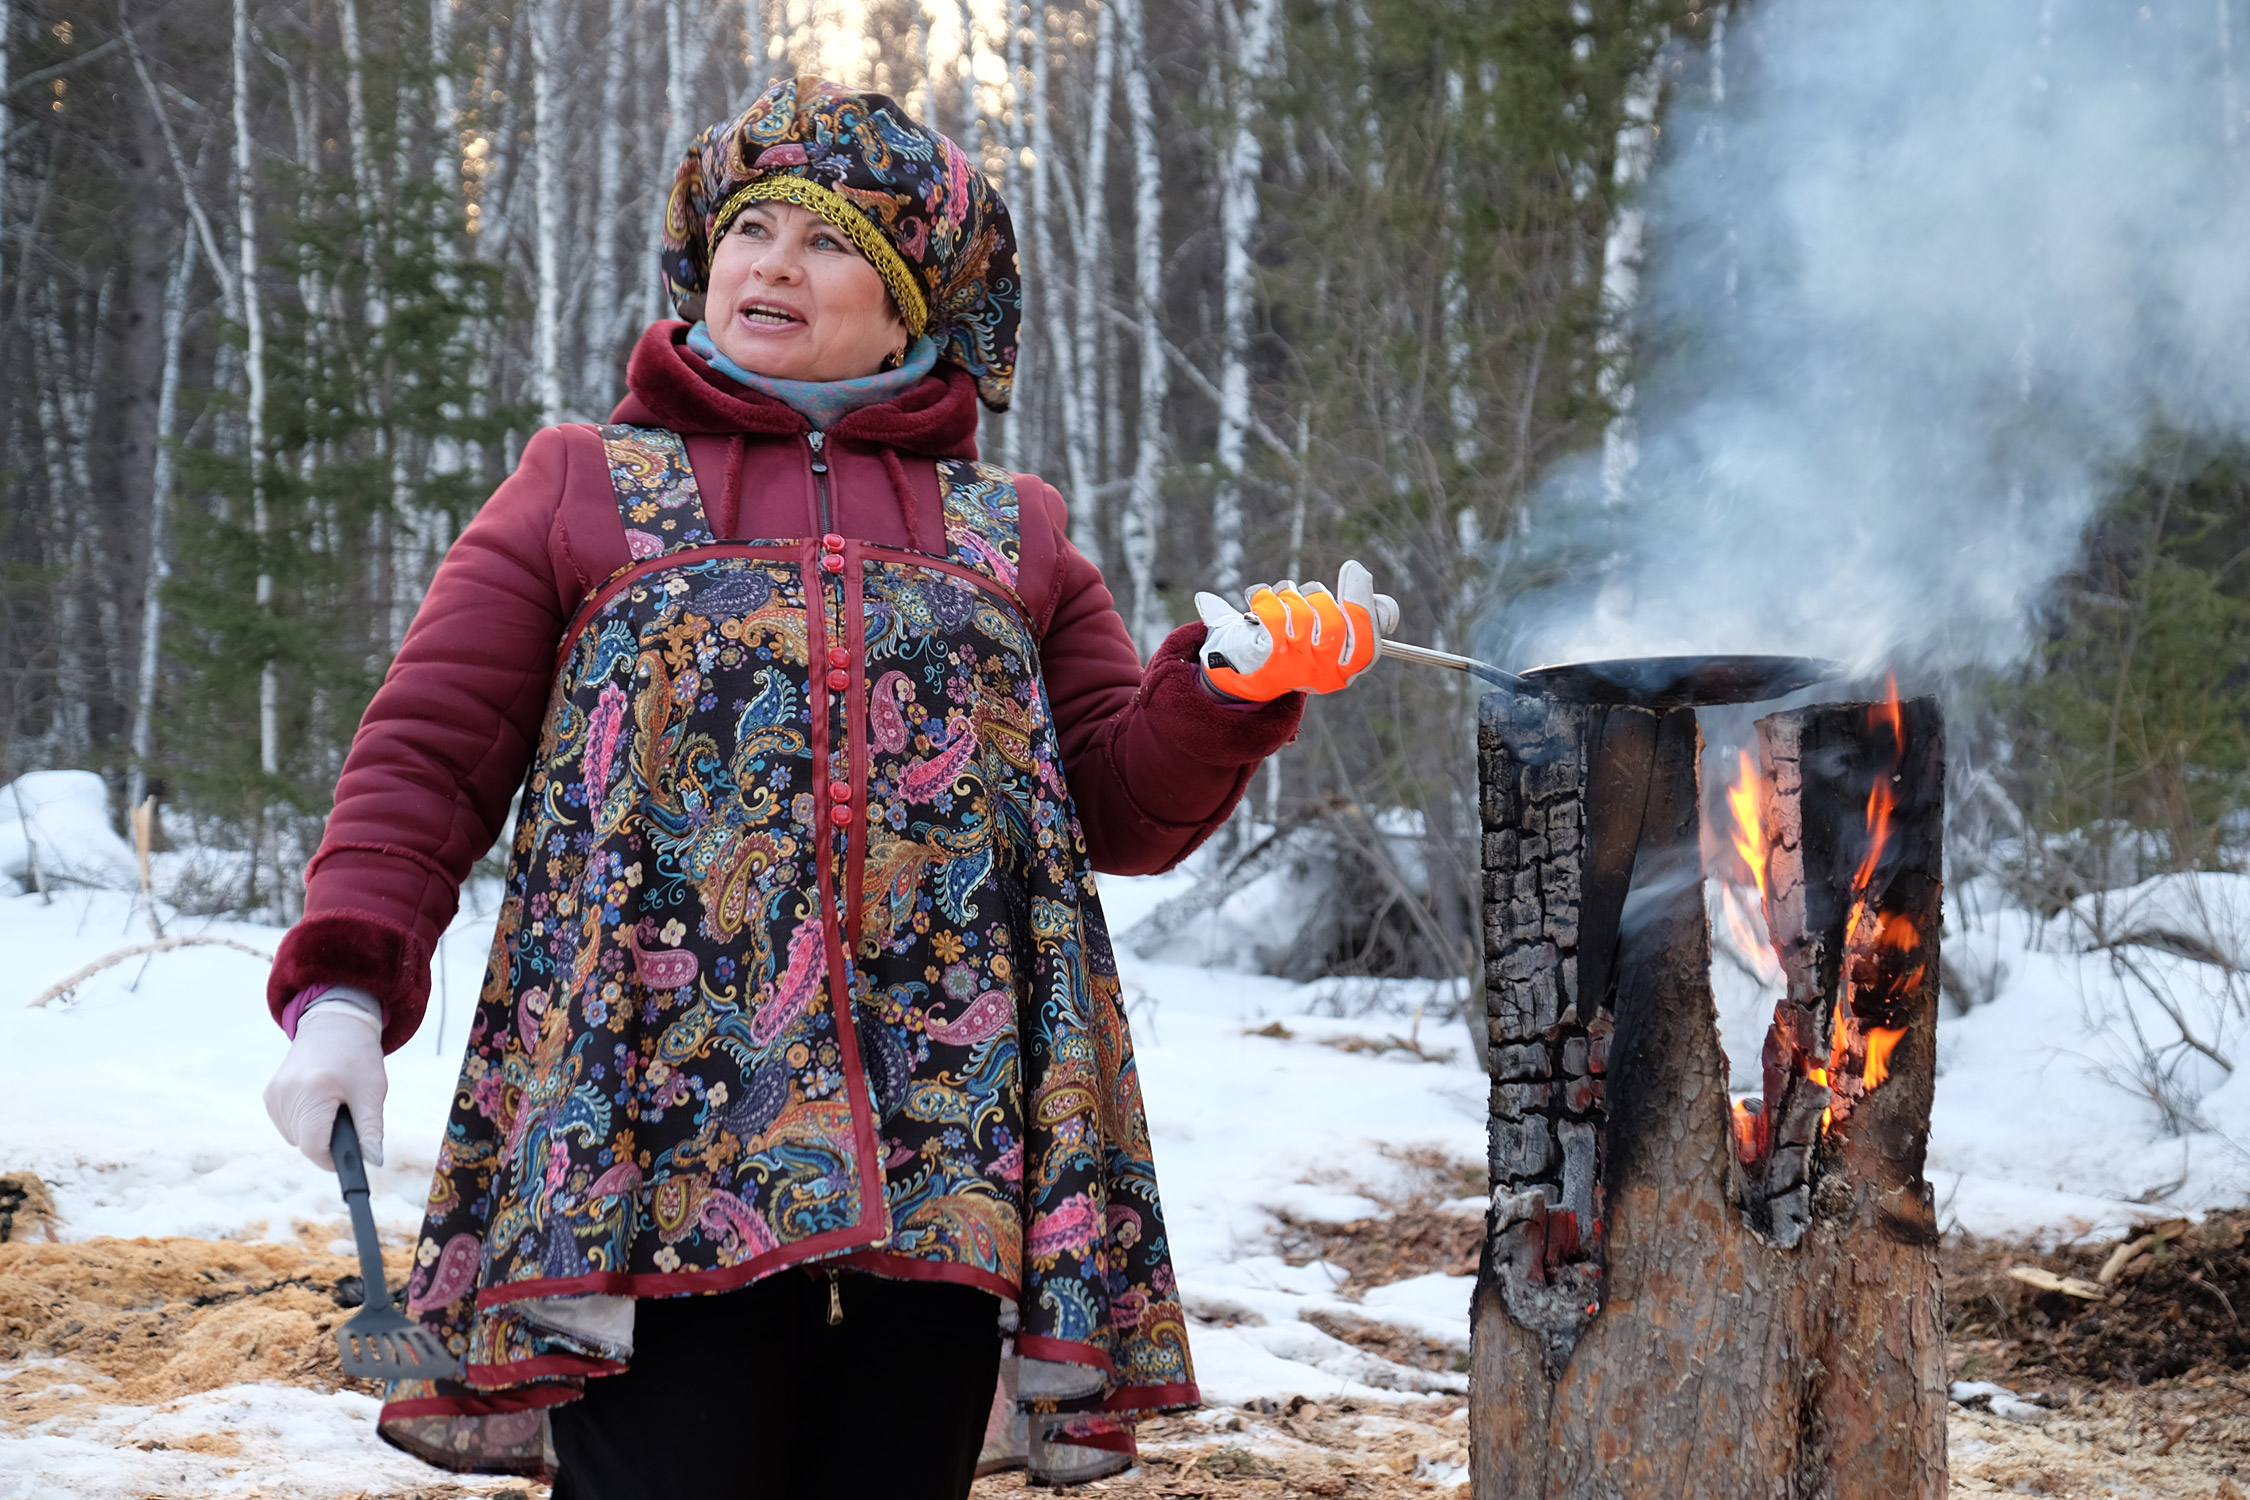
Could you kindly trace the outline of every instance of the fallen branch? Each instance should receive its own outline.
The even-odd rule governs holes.
[[[229,948],[271,962],[274,956],[245,943],[226,938],[203,936],[174,936],[117,950],[83,967],[44,991],[29,1003],[29,1008],[43,1008],[55,999],[68,994],[85,981],[107,968],[136,957],[151,956],[191,946],[211,946]]]

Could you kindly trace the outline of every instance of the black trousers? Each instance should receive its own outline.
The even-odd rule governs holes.
[[[792,1269],[737,1292],[640,1301],[636,1312],[635,1353],[625,1374],[589,1380],[584,1399],[551,1410],[559,1470],[553,1500],[966,1500],[998,1379],[998,1299],[973,1287],[837,1272],[834,1295],[843,1317],[832,1325],[829,1273]]]

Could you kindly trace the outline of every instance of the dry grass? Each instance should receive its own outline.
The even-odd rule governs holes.
[[[2043,1256],[2005,1245],[1955,1242],[1945,1252],[1955,1376],[1998,1381],[2049,1403],[2044,1418],[2028,1424],[1956,1409],[1949,1423],[1953,1495],[2028,1494],[2071,1500],[2250,1500],[2250,1384],[2222,1301],[2244,1306],[2246,1215],[2223,1217],[2117,1277],[2111,1300],[2089,1305],[2035,1290],[2005,1275],[2009,1265],[2031,1264],[2092,1280],[2113,1248],[2086,1244]],[[295,1246],[176,1239],[0,1244],[0,1366],[0,1430],[111,1402],[160,1404],[250,1379],[327,1389],[349,1387],[335,1363],[332,1329],[349,1314],[334,1294],[355,1263],[326,1253],[331,1226],[316,1227]],[[1453,1484],[1466,1460],[1466,1406],[1457,1397],[1362,1405],[1297,1402],[1168,1418],[1141,1429],[1143,1462],[1133,1472],[1083,1487],[1088,1494],[1170,1500],[1467,1495]],[[1407,1158],[1389,1215],[1347,1224],[1291,1223],[1284,1248],[1346,1267],[1361,1287],[1423,1273],[1472,1271],[1480,1222],[1437,1205],[1475,1188],[1450,1162]],[[1451,1368],[1460,1351],[1375,1320],[1333,1317],[1320,1324],[1330,1333],[1402,1364]],[[516,1482],[434,1482],[414,1490],[370,1492],[357,1500],[461,1500],[472,1495],[544,1500],[546,1489]],[[977,1500],[1025,1493],[1023,1475],[999,1475],[977,1482]],[[168,1439],[172,1447],[221,1454],[228,1437]]]

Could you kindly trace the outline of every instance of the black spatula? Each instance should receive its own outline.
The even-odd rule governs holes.
[[[432,1331],[404,1316],[391,1301],[370,1204],[370,1191],[359,1140],[348,1107],[339,1107],[332,1134],[331,1150],[352,1224],[361,1266],[363,1301],[360,1311],[336,1331],[342,1367],[348,1375],[375,1380],[429,1379],[452,1375],[455,1366]]]

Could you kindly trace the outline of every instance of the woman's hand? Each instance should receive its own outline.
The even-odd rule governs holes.
[[[1247,614],[1213,593],[1198,593],[1195,600],[1208,632],[1200,656],[1207,678],[1219,692],[1244,701],[1266,702],[1292,691],[1327,693],[1344,689],[1375,660],[1382,632],[1396,628],[1400,612],[1395,599],[1374,592],[1371,572],[1355,560],[1341,567],[1335,594],[1317,582],[1300,585],[1288,581],[1251,589]]]
[[[381,1046],[381,1018],[372,1001],[337,998],[313,1003],[300,1017],[290,1051],[264,1091],[264,1104],[282,1136],[322,1169],[333,1170],[330,1140],[339,1104],[350,1106],[366,1160],[380,1167],[383,1160],[383,1104],[387,1094],[387,1078]]]

